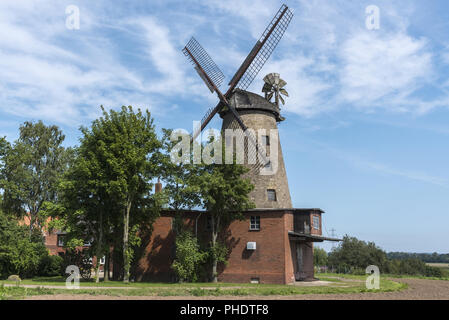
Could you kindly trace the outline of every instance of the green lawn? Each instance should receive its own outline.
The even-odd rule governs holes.
[[[182,283],[156,282],[131,282],[126,284],[121,281],[109,281],[105,282],[101,281],[97,283],[93,280],[88,280],[80,279],[80,287],[112,287],[135,288],[161,288],[159,287],[175,288],[186,287],[190,288],[203,287],[239,287],[246,286],[250,287],[259,286],[277,286],[279,285],[263,284],[239,283],[212,283],[208,282],[194,283]],[[55,277],[38,277],[31,279],[23,279],[20,284],[24,285],[55,286],[65,286],[66,278],[64,277],[59,276]],[[15,284],[15,281],[8,281],[0,281],[0,283],[11,284]]]
[[[320,294],[336,294],[368,292],[377,292],[396,291],[406,288],[406,285],[386,279],[382,276],[379,290],[368,290],[365,286],[365,282],[366,276],[362,276],[327,274],[319,274],[318,277],[322,280],[331,282],[331,284],[315,286],[273,285],[265,284],[207,283],[182,284],[168,283],[131,283],[127,285],[120,282],[112,281],[104,283],[84,282],[81,283],[81,288],[77,290],[69,290],[64,287],[65,281],[63,277],[49,278],[40,278],[23,280],[21,284],[32,284],[41,286],[48,285],[61,285],[61,289],[37,288],[26,288],[22,286],[18,286],[8,287],[0,286],[0,299],[20,299],[31,295],[54,294],[81,294],[100,295],[123,296],[214,296],[231,295],[235,296],[258,295],[264,296],[275,295]],[[92,288],[93,286],[106,287],[122,287],[118,289],[106,289]],[[2,283],[10,283],[7,280]]]
[[[333,277],[337,277],[351,279],[357,279],[361,280],[366,279],[366,275],[355,275],[347,274],[325,273],[316,273],[315,276],[321,279],[323,279],[329,277],[331,278],[327,281],[333,281],[331,280]],[[429,277],[417,275],[407,275],[387,274],[381,274],[381,279],[384,278],[412,278],[417,279],[438,280],[442,280],[449,281],[449,277]]]

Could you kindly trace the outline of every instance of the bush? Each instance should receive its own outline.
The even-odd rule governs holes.
[[[328,265],[331,266],[339,272],[349,273],[355,270],[360,273],[360,269],[364,270],[370,265],[374,265],[378,266],[381,272],[385,272],[388,263],[387,262],[386,253],[372,242],[361,241],[354,237],[350,237],[346,235],[338,247],[332,250],[328,257]]]
[[[426,265],[425,270],[425,276],[430,277],[436,277],[440,278],[444,276],[443,271],[441,268],[429,266]]]
[[[62,257],[55,255],[48,255],[43,258],[39,266],[39,276],[55,276],[62,275],[64,274],[63,267],[64,260]]]
[[[65,274],[66,267],[70,265],[74,265],[78,267],[82,278],[87,280],[91,278],[93,265],[92,263],[91,256],[88,249],[78,250],[80,249],[67,249],[63,256],[62,273]]]
[[[175,272],[177,276],[180,281],[196,282],[198,279],[199,268],[200,264],[204,262],[206,258],[207,253],[201,251],[196,237],[194,237],[189,231],[185,231],[177,236],[176,243],[176,258],[172,264],[172,268]]]
[[[20,225],[13,217],[7,216],[0,211],[0,278],[6,279],[10,274],[16,274],[23,278],[31,277],[37,274],[40,262],[48,253],[45,247],[42,236],[36,228],[31,236],[30,235],[28,227]]]

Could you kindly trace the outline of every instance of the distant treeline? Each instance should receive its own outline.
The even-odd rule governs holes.
[[[444,262],[449,261],[442,258],[445,256],[447,260],[448,255],[427,254],[397,253],[392,253],[388,254],[373,242],[367,242],[345,235],[340,243],[329,254],[321,248],[314,248],[314,265],[318,267],[326,267],[332,272],[357,274],[364,275],[368,266],[373,265],[377,266],[382,274],[399,275],[407,275],[443,278],[449,277],[449,269],[426,265],[426,262]]]
[[[396,252],[388,252],[387,255],[388,259],[402,260],[413,259],[418,259],[424,262],[431,263],[449,263],[449,253],[447,254],[439,254],[435,252],[433,253],[418,253]]]

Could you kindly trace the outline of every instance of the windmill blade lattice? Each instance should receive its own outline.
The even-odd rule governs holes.
[[[205,50],[198,42],[193,36],[182,51],[195,66],[196,64],[192,59],[191,54],[196,60],[201,67],[213,83],[210,85],[215,85],[218,89],[221,85],[225,76],[209,55]]]
[[[236,88],[246,90],[251,84],[276,47],[288,26],[293,16],[293,12],[284,4],[279,10],[266,29],[258,41],[252,51],[260,49],[245,72],[236,85]],[[274,30],[272,29],[275,24]],[[231,79],[230,86],[232,83]]]

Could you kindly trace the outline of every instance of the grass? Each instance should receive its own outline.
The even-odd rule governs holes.
[[[349,279],[354,279],[365,280],[367,276],[363,275],[342,274],[330,273],[317,273],[315,276],[320,278],[324,280],[326,278],[326,281],[331,281],[337,277]],[[387,274],[381,274],[381,279],[384,278],[411,278],[416,279],[437,280],[442,280],[449,281],[449,277],[429,277],[418,275],[407,275]]]
[[[121,281],[106,281],[108,282],[101,281],[97,283],[93,280],[88,280],[80,279],[80,287],[115,287],[132,288],[165,287],[171,287],[175,288],[182,287],[235,287],[247,286],[250,287],[258,284],[244,283],[212,283],[208,282],[196,283],[173,283],[163,282],[165,283],[157,282],[131,282],[126,284]],[[56,276],[58,277],[38,277],[31,279],[23,279],[20,284],[25,285],[56,286],[64,287],[65,285],[66,277]],[[3,283],[8,284],[14,284],[17,282],[4,280]],[[272,285],[264,285],[262,286],[274,286]]]
[[[2,283],[0,286],[0,300],[13,300],[22,299],[28,296],[35,295],[39,295],[54,294],[54,292],[50,289],[45,288],[41,287],[35,288],[26,288],[19,285],[9,287],[5,287]]]
[[[135,283],[125,284],[113,281],[104,283],[84,282],[81,283],[81,288],[77,290],[70,290],[63,287],[65,280],[61,278],[40,278],[24,280],[21,284],[33,284],[41,286],[58,284],[62,286],[61,289],[37,288],[26,288],[22,286],[17,286],[5,287],[0,284],[0,299],[20,299],[30,295],[55,294],[79,294],[121,296],[208,296],[221,296],[225,295],[238,296],[258,295],[260,296],[283,295],[316,294],[334,294],[396,291],[406,288],[405,284],[392,281],[382,277],[380,281],[380,290],[368,290],[365,286],[365,282],[366,276],[362,276],[333,274],[318,274],[317,276],[322,280],[333,282],[331,284],[316,286],[302,286],[267,284],[255,284],[245,283],[241,284],[231,283],[186,283],[182,284],[166,283]],[[124,288],[110,289],[106,288],[102,289],[96,288],[92,288],[92,286],[107,287],[122,287]]]

